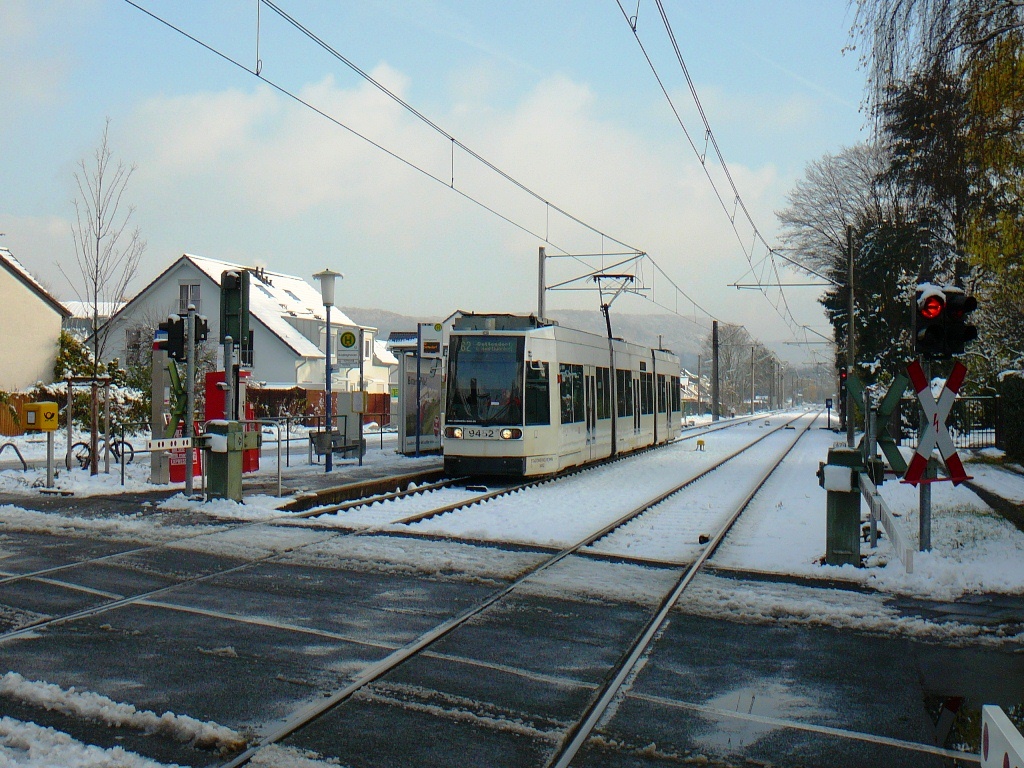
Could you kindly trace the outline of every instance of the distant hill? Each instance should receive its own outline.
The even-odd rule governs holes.
[[[663,314],[648,315],[617,313],[613,309],[611,314],[613,335],[645,346],[658,347],[660,334],[662,348],[668,349],[680,356],[684,367],[696,371],[697,356],[709,332],[692,321],[675,315]],[[380,309],[347,307],[342,310],[357,324],[378,328],[378,338],[385,341],[392,331],[415,331],[418,322],[437,322],[443,320],[442,316],[414,317]],[[606,332],[604,316],[600,311],[568,310],[557,310],[548,314],[561,325],[605,336]]]

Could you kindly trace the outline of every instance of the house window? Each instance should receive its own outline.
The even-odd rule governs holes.
[[[364,348],[363,353],[364,359],[369,361],[371,359],[372,351],[372,336],[364,336]]]
[[[145,351],[151,347],[152,343],[145,335],[146,329],[139,327],[126,328],[125,366],[139,366],[143,365]]]
[[[191,303],[195,306],[196,312],[201,312],[200,291],[200,285],[197,283],[179,283],[179,313],[183,314],[187,312],[188,305]]]

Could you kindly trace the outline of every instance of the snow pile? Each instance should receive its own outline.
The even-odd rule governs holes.
[[[105,534],[118,541],[136,541],[140,540],[166,542],[197,535],[194,527],[168,526],[139,514],[129,516],[117,515],[110,517],[84,517],[30,510],[11,505],[0,505],[0,530],[46,533],[62,536]]]
[[[246,739],[235,731],[212,722],[203,722],[189,716],[166,712],[162,716],[147,710],[138,710],[134,705],[118,702],[93,692],[79,692],[73,687],[66,690],[54,684],[26,680],[23,676],[15,672],[9,672],[0,679],[0,695],[15,699],[23,703],[68,715],[100,722],[112,727],[127,727],[167,737],[201,748],[229,752],[238,751],[246,745]]]
[[[292,747],[285,747],[278,745],[268,745],[257,752],[250,761],[248,765],[257,766],[266,766],[270,768],[322,768],[342,765],[336,758],[322,759],[320,754],[310,751]]]
[[[155,762],[118,747],[107,749],[85,744],[60,731],[24,722],[8,717],[0,717],[0,765],[13,768],[19,766],[26,768],[52,768],[57,765],[63,768],[180,768],[177,766]]]
[[[935,640],[954,645],[1002,644],[1007,641],[998,632],[980,625],[966,625],[955,622],[936,623],[916,616],[902,615],[886,595],[825,588],[814,588],[775,582],[749,582],[705,574],[695,580],[683,594],[675,609],[686,614],[720,620],[725,614],[733,621],[773,625],[820,626],[890,636],[896,635],[926,640]],[[1011,639],[1019,643],[1020,637]]]

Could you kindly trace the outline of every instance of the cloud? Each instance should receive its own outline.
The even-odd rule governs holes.
[[[0,240],[0,245],[9,249],[40,283],[57,298],[74,298],[74,291],[56,266],[61,263],[71,279],[76,278],[75,251],[70,221],[55,216],[33,217],[3,215],[0,219],[0,232],[6,233]]]
[[[746,301],[732,318],[724,307],[740,305],[728,284],[742,275],[751,243],[741,225],[741,245],[691,149],[677,137],[654,139],[629,119],[598,116],[598,101],[588,85],[552,74],[509,109],[476,110],[456,101],[434,119],[466,144],[541,195],[540,201],[499,177],[367,83],[341,85],[331,76],[306,85],[298,96],[408,161],[398,160],[268,87],[155,98],[142,103],[131,118],[124,155],[139,164],[131,195],[143,217],[154,272],[184,250],[246,262],[265,261],[268,267],[300,275],[317,270],[332,258],[346,274],[346,288],[358,292],[363,302],[413,312],[438,315],[456,308],[504,311],[531,310],[536,298],[536,248],[549,238],[551,255],[561,247],[575,253],[620,252],[623,247],[561,215],[542,201],[549,201],[614,237],[652,254],[677,285],[727,319],[755,323],[765,310],[749,311]],[[737,163],[729,169],[758,225],[772,232],[781,182],[773,166],[749,168]],[[400,95],[410,88],[409,76],[382,64],[372,74]],[[466,196],[474,197],[539,236],[534,237],[475,206]],[[596,297],[563,294],[548,301],[596,307]],[[583,269],[565,259],[552,270]],[[708,165],[722,190],[721,169]]]

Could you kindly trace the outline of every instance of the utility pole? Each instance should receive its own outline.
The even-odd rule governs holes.
[[[847,367],[848,375],[855,375],[855,312],[853,230],[852,226],[847,225],[848,276],[848,320]],[[853,417],[855,404],[853,396],[848,386],[846,398],[846,417],[847,446],[851,448],[855,447],[854,438],[854,421]]]
[[[698,354],[697,377],[697,416],[701,416],[703,412],[701,410],[702,391],[701,382],[701,372],[702,360],[701,355]]]
[[[545,305],[545,264],[546,256],[545,247],[541,246],[539,249],[538,282],[538,320],[544,320],[546,308]]]
[[[719,370],[719,334],[718,321],[713,319],[712,348],[713,346],[712,373],[712,421],[717,422],[720,417],[720,393]]]
[[[750,389],[750,413],[752,417],[755,412],[755,405],[754,407],[755,397],[755,347],[751,346],[751,356],[750,379],[751,384]]]

